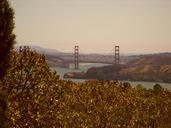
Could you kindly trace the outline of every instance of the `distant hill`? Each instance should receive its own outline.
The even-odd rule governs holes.
[[[171,54],[169,53],[166,54],[164,53],[161,54],[147,55],[142,56],[142,55],[136,59],[133,60],[124,65],[117,65],[101,67],[92,68],[88,69],[86,73],[71,73],[67,74],[67,73],[63,76],[66,78],[73,78],[90,79],[94,79],[113,80],[122,80],[141,81],[147,81],[166,82],[171,83]]]
[[[38,46],[22,45],[21,46],[16,46],[15,49],[18,50],[19,48],[20,47],[28,46],[30,49],[35,50],[40,53],[49,54],[56,54],[63,53],[55,49],[45,48]]]
[[[128,65],[134,66],[139,65],[170,65],[171,63],[171,53],[159,53],[161,54],[156,54],[140,56],[140,57],[129,62]]]

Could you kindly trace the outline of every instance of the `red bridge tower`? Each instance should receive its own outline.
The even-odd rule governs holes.
[[[119,64],[120,63],[120,59],[119,46],[115,46],[115,64]]]
[[[79,46],[75,46],[75,48],[74,52],[75,50],[74,55],[74,61],[75,69],[78,69],[79,67]]]

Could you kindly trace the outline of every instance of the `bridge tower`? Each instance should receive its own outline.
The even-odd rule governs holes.
[[[74,53],[74,61],[75,69],[78,69],[79,67],[79,46],[75,46]]]
[[[115,46],[115,64],[119,64],[120,60],[120,59],[119,46]]]

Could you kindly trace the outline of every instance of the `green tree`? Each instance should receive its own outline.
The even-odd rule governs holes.
[[[161,92],[163,89],[161,85],[160,84],[156,84],[153,86],[153,90],[156,92]]]
[[[6,70],[9,66],[9,64],[8,62],[10,58],[10,52],[13,47],[13,46],[15,42],[15,35],[13,34],[14,24],[14,12],[12,8],[11,8],[8,0],[0,0],[0,79],[2,79],[5,74]]]
[[[7,100],[5,95],[1,92],[0,93],[0,128],[6,128],[8,126],[7,117]]]
[[[1,89],[2,85],[1,81],[3,78],[5,74],[8,67],[9,67],[10,53],[11,49],[12,49],[15,42],[15,35],[13,34],[14,24],[14,13],[12,8],[11,8],[8,0],[0,0],[0,127],[2,128],[6,128],[8,123],[7,120],[7,101],[5,95],[6,94],[2,94]]]

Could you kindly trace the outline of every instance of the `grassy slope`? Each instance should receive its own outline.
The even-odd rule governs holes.
[[[91,68],[84,74],[75,74],[71,75],[70,73],[70,77],[77,78],[97,79],[112,79],[127,80],[146,81],[154,81],[167,82],[171,82],[171,54],[159,54],[155,55],[149,55],[143,56],[137,59],[130,62],[126,65],[122,65],[106,66],[98,68]],[[65,76],[67,77],[67,73]]]

